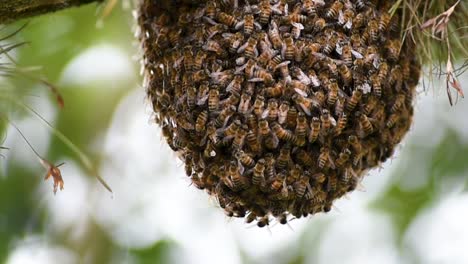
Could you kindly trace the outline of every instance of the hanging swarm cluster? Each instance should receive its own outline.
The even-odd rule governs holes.
[[[156,114],[155,120],[162,128],[163,134],[169,145],[185,163],[187,174],[197,188],[204,189],[216,199],[229,216],[246,217],[247,222],[257,221],[258,227],[266,226],[273,217],[284,225],[291,216],[298,218],[323,211],[328,212],[334,200],[355,189],[365,172],[389,158],[411,125],[413,112],[412,102],[419,77],[420,66],[415,59],[413,47],[401,43],[397,17],[388,15],[389,1],[385,4],[360,0],[327,1],[315,0],[209,0],[183,4],[171,0],[166,7],[156,0],[144,0],[139,11],[140,36],[144,51],[145,85]]]

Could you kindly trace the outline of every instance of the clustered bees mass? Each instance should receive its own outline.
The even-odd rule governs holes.
[[[334,200],[355,189],[365,172],[391,157],[396,146],[410,128],[413,112],[412,103],[421,68],[414,55],[414,47],[400,41],[399,17],[388,13],[393,1],[338,0],[334,1],[312,0],[222,0],[176,1],[144,0],[139,11],[140,36],[144,53],[145,86],[155,112],[155,120],[161,127],[166,141],[185,163],[185,169],[194,186],[214,196],[229,217],[245,217],[248,223],[256,221],[259,228],[268,225],[273,218],[285,225],[289,219],[330,211]]]

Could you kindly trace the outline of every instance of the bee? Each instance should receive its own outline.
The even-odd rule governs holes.
[[[273,47],[277,50],[279,50],[283,45],[282,39],[281,38],[279,34],[279,30],[277,25],[276,22],[272,21],[270,27],[269,32],[268,30],[268,35],[272,43]]]
[[[353,63],[352,54],[352,50],[350,45],[344,45],[342,48],[340,56],[346,66],[351,66]]]
[[[279,107],[278,112],[278,123],[280,124],[284,124],[286,121],[287,115],[290,107],[290,103],[287,101],[283,101]]]
[[[385,81],[387,77],[389,68],[388,64],[385,62],[381,62],[379,68],[378,77],[380,81]]]
[[[208,74],[206,70],[199,70],[195,72],[191,75],[191,81],[195,83],[200,83],[208,79]]]
[[[313,26],[314,32],[318,33],[316,32],[321,32],[327,25],[326,20],[322,18],[317,18],[316,20],[315,18],[314,24],[314,28]]]
[[[321,130],[325,135],[328,134],[329,131],[332,125],[332,118],[329,112],[329,110],[325,109],[323,109],[320,117],[321,123]]]
[[[317,11],[315,3],[314,4],[313,0],[304,0],[303,3],[302,7],[305,12],[308,16],[315,16],[317,13]]]
[[[314,165],[314,161],[310,155],[305,151],[303,149],[299,149],[296,153],[295,155],[296,155],[297,160],[305,166],[306,166],[310,167]]]
[[[349,159],[351,154],[351,151],[347,148],[345,148],[339,155],[335,162],[336,167],[339,168],[343,168],[346,163]]]
[[[215,88],[213,88],[209,90],[208,99],[208,108],[210,112],[213,112],[218,111],[219,105],[219,90]]]
[[[390,115],[387,120],[386,125],[387,128],[392,128],[396,123],[399,119],[399,115],[400,114],[394,113]]]
[[[207,1],[207,3],[205,9],[205,16],[210,17],[208,18],[214,19],[216,16],[217,10],[216,1]]]
[[[272,10],[271,9],[270,0],[262,0],[259,5],[259,22],[264,25],[268,23],[271,15]]]
[[[240,96],[239,93],[232,91],[230,96],[222,101],[221,104],[222,106],[231,105],[236,105],[238,104],[240,100]]]
[[[237,49],[237,53],[244,53],[245,57],[250,58],[257,58],[258,56],[258,51],[257,47],[258,41],[256,38],[251,36],[244,45],[240,46],[238,50]]]
[[[243,25],[244,29],[244,34],[249,35],[253,34],[255,23],[253,14],[246,14],[243,21],[240,22],[236,24],[236,30],[240,29]]]
[[[297,109],[294,107],[290,107],[289,111],[288,111],[286,119],[286,123],[288,127],[292,128],[296,127],[297,116],[298,114]]]
[[[194,125],[190,122],[189,121],[185,116],[179,115],[175,118],[177,125],[185,130],[191,130],[195,129]]]
[[[329,84],[328,85],[328,96],[327,103],[329,106],[333,106],[335,104],[338,97],[338,91],[339,89],[338,84],[335,79],[331,79]]]
[[[287,167],[289,163],[291,158],[290,155],[290,148],[287,144],[280,149],[280,151],[276,163],[276,167],[279,169],[283,169]]]
[[[310,116],[311,114],[311,110],[313,105],[317,106],[316,105],[313,100],[314,99],[308,98],[306,98],[301,95],[296,93],[290,98],[298,105],[299,105],[304,112],[306,114]]]
[[[267,67],[270,62],[275,55],[277,55],[277,52],[269,49],[268,50],[264,50],[257,58],[257,60],[258,64],[262,67]]]
[[[219,12],[217,16],[217,19],[220,23],[225,25],[229,27],[234,27],[238,22],[236,18],[235,17],[223,12]]]
[[[337,123],[337,127],[336,125],[334,133],[336,137],[337,136],[340,135],[345,127],[346,127],[347,123],[347,117],[345,113],[342,113],[342,114],[338,120]]]
[[[362,113],[357,113],[357,114],[359,117],[359,124],[362,130],[362,134],[361,137],[364,137],[372,133],[373,132],[373,128],[372,123],[371,123],[366,115]]]
[[[347,65],[341,64],[338,69],[341,77],[345,86],[346,86],[350,85],[353,79],[352,74],[350,70]]]
[[[211,141],[208,141],[203,152],[203,156],[206,158],[212,158],[216,156],[216,151],[215,147]]]
[[[360,12],[354,17],[352,23],[355,30],[360,28],[365,25],[366,22],[367,24],[367,20],[365,14],[362,12]]]
[[[296,124],[297,122],[295,133],[298,139],[303,139],[303,142],[298,142],[301,143],[297,145],[301,146],[305,144],[305,139],[307,131],[307,120],[305,116],[301,111],[298,115]]]
[[[199,133],[204,131],[205,129],[206,124],[208,119],[208,112],[205,110],[198,115],[198,116],[196,120],[195,129],[195,131]]]
[[[338,180],[338,179],[335,174],[332,174],[328,176],[328,179],[326,189],[328,193],[332,192],[332,193],[336,191],[337,190]],[[331,210],[331,201],[329,205],[328,202],[327,203],[324,207],[324,211],[327,212]]]
[[[293,133],[289,130],[285,129],[279,124],[276,122],[272,124],[272,127],[273,131],[278,138],[282,140],[284,140],[288,142],[292,142],[294,138],[294,137]]]
[[[355,6],[356,4],[356,8],[359,10],[365,9],[367,6],[368,8],[367,3],[369,1],[365,0],[357,0]]]
[[[231,179],[233,190],[239,190],[246,189],[247,187],[246,179],[242,176],[239,170],[239,168],[236,162],[232,161],[229,163],[228,173]]]
[[[312,189],[309,182],[309,178],[305,176],[302,176],[294,185],[295,195],[296,193],[296,198],[302,198],[305,194],[307,189],[310,193]]]
[[[268,71],[264,69],[260,69],[256,71],[255,72],[252,77],[254,78],[249,79],[249,82],[262,82],[268,85],[272,84],[274,81],[272,74]]]
[[[291,35],[292,35],[294,39],[298,39],[300,37],[302,29],[303,31],[304,29],[304,25],[300,23],[292,22],[292,26],[293,26],[291,31]]]
[[[311,176],[311,180],[312,179],[317,183],[319,184],[324,183],[327,177],[326,176],[324,173],[316,173]]]
[[[253,170],[252,184],[258,186],[260,186],[264,184],[265,180],[264,174],[265,170],[265,160],[263,159],[261,159],[257,161]]]
[[[296,47],[295,47],[293,38],[292,37],[289,33],[284,35],[284,42],[282,46],[281,54],[284,60],[293,60],[295,56],[296,51]]]
[[[207,55],[205,52],[199,51],[201,52],[198,52],[194,60],[192,67],[193,70],[196,71],[200,70],[205,59],[206,59]]]
[[[328,39],[325,39],[325,38],[321,40],[322,48],[322,52],[325,54],[330,54],[336,47],[338,40],[337,36],[333,34],[334,35],[329,36]],[[333,62],[330,60],[327,61],[324,61],[327,65]]]
[[[238,32],[234,34],[227,33],[223,33],[223,38],[226,39],[227,43],[228,43],[229,47],[228,49],[230,53],[236,53],[244,39],[244,35],[242,33]]]
[[[281,74],[281,75],[286,82],[286,83],[290,83],[292,79],[291,78],[289,71],[289,67],[288,66],[290,63],[290,61],[285,61],[279,64],[275,67],[275,70],[279,69]]]
[[[394,67],[393,67],[390,73],[389,80],[389,85],[393,86],[396,83],[401,83],[402,78],[403,80],[403,75],[401,70],[401,66],[397,65]],[[397,90],[399,90],[398,88]]]
[[[347,9],[343,12],[340,12],[339,15],[339,19],[338,17],[339,24],[341,24],[345,30],[351,30],[353,23],[353,19],[355,16],[355,14],[353,10],[351,9]]]
[[[216,118],[214,122],[214,126],[219,128],[220,127],[224,127],[228,121],[231,116],[235,113],[236,109],[234,105],[226,105],[224,108]]]
[[[257,225],[258,227],[262,228],[266,226],[267,225],[269,225],[269,217],[270,216],[266,215],[264,216],[258,220]]]
[[[311,131],[308,139],[310,143],[314,143],[317,139],[320,131],[321,129],[321,122],[319,118],[315,117],[313,117],[312,120],[311,125],[310,123]]]
[[[239,129],[241,128],[242,124],[240,120],[236,120],[230,124],[224,131],[224,136],[227,137],[232,137],[236,136]]]
[[[402,106],[404,106],[405,100],[405,95],[403,94],[398,94],[396,97],[395,101],[392,106],[391,108],[391,112],[394,113],[401,109]]]
[[[311,84],[312,82],[310,78],[298,67],[293,67],[292,70],[292,72],[295,78],[296,78],[303,84],[307,86]]]
[[[267,106],[267,108],[262,114],[262,118],[267,118],[268,121],[271,122],[275,121],[277,119],[278,115],[278,104],[277,100],[273,99],[269,99]]]
[[[194,63],[194,59],[192,51],[192,49],[190,46],[186,46],[183,51],[184,61],[184,67],[186,71],[192,71],[194,67],[193,68]]]
[[[368,26],[368,33],[370,37],[370,39],[374,42],[376,42],[379,38],[379,25],[377,21],[378,20],[372,19],[374,20],[369,21]]]
[[[387,12],[383,12],[380,16],[379,26],[378,27],[380,31],[380,32],[384,32],[388,30],[387,29],[390,23],[391,19],[391,15]]]
[[[393,40],[389,40],[387,45],[386,48],[387,54],[387,58],[391,61],[398,61],[399,56],[400,54],[400,50],[401,42],[397,39]]]
[[[264,111],[265,101],[264,97],[261,95],[257,95],[255,100],[254,103],[253,107],[253,111],[258,118],[260,118],[262,115]]]
[[[270,70],[275,70],[280,63],[283,62],[283,58],[281,54],[277,54],[271,59],[267,66],[267,69]]]
[[[253,153],[258,153],[262,150],[261,149],[260,143],[259,143],[257,134],[253,131],[249,131],[246,136],[246,139],[245,139],[248,145],[248,146]]]
[[[201,190],[205,189],[205,183],[200,177],[196,176],[192,176],[191,179],[193,185],[197,188]]]
[[[245,114],[250,108],[251,94],[250,94],[246,92],[242,93],[240,101],[238,108],[238,112],[240,113],[244,113]]]
[[[335,167],[334,163],[331,158],[330,153],[330,151],[328,147],[321,147],[320,150],[320,154],[318,160],[318,166],[321,170],[322,169],[326,167],[330,167],[334,169]]]
[[[347,102],[346,106],[346,110],[349,112],[351,112],[356,106],[360,101],[362,97],[363,94],[363,90],[359,88],[355,90],[354,90],[351,97]]]
[[[238,129],[233,141],[232,146],[235,149],[241,149],[244,143],[245,138],[248,130],[248,127],[245,125],[241,125],[243,126],[239,129]]]
[[[208,40],[206,44],[203,47],[204,50],[206,51],[210,51],[215,53],[220,57],[224,57],[226,54],[225,50],[224,50],[218,42],[212,40]]]
[[[250,167],[254,167],[255,163],[255,160],[249,155],[244,152],[245,151],[239,150],[240,151],[236,152],[236,157],[243,166]]]
[[[245,114],[246,123],[251,131],[252,129],[256,134],[258,126],[257,118],[253,113],[249,112]]]
[[[268,121],[264,119],[261,119],[258,123],[258,127],[260,135],[264,136],[264,137],[268,135],[270,132],[271,131],[269,125]]]
[[[226,31],[226,26],[222,24],[218,24],[211,26],[207,28],[206,29],[204,32],[204,39],[209,40],[213,38],[216,34],[221,33],[224,31]]]
[[[382,95],[382,88],[381,84],[380,79],[377,74],[374,74],[370,76],[370,80],[372,84],[373,90],[374,93],[376,97],[380,98]]]
[[[332,19],[336,19],[339,13],[343,8],[343,3],[340,1],[335,1],[327,11],[325,15],[328,18]]]

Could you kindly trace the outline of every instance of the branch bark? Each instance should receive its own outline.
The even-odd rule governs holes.
[[[7,24],[21,19],[40,15],[53,12],[64,9],[78,6],[95,2],[101,2],[104,0],[0,0],[0,24]]]

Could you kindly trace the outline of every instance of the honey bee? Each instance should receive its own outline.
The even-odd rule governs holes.
[[[294,39],[298,39],[300,37],[302,29],[303,31],[304,29],[304,28],[303,24],[295,22],[292,22],[292,26],[291,35],[292,35]],[[305,17],[304,15],[303,17]]]
[[[259,5],[259,22],[264,25],[268,23],[271,15],[272,10],[271,9],[270,0],[262,0]]]
[[[311,180],[312,178],[316,183],[320,184],[325,182],[326,178],[327,178],[324,173],[316,173],[311,176]]]
[[[221,33],[224,31],[226,31],[226,26],[222,24],[218,24],[211,26],[205,29],[204,34],[204,38],[207,40],[209,40],[213,38],[216,34]]]
[[[267,66],[268,71],[269,70],[273,70],[276,69],[278,65],[282,62],[283,62],[283,58],[281,54],[278,54],[274,56],[270,61]]]
[[[218,111],[219,105],[219,90],[214,88],[213,88],[209,90],[208,99],[208,108],[210,112],[214,112]]]
[[[401,82],[402,78],[403,80],[403,75],[401,70],[401,66],[397,65],[394,67],[393,67],[390,73],[389,80],[389,84],[393,86],[396,83]],[[397,90],[399,90],[398,88]]]
[[[290,155],[290,148],[287,144],[280,149],[280,151],[276,163],[276,167],[279,169],[283,169],[287,167],[289,163],[291,158]]]
[[[400,54],[400,50],[401,42],[397,39],[393,40],[389,40],[387,46],[386,45],[387,54],[387,58],[391,61],[398,61],[399,56]]]
[[[396,123],[399,119],[400,114],[394,113],[390,115],[387,120],[386,125],[387,128],[392,128]]]
[[[290,63],[290,61],[285,61],[279,64],[275,67],[275,70],[278,69],[280,70],[281,75],[286,82],[287,83],[291,82],[291,80],[292,80],[289,72],[289,68],[288,66]]]
[[[370,37],[371,41],[376,42],[379,38],[379,26],[378,22],[374,19],[370,21],[369,20],[368,27],[368,33]]]
[[[327,11],[325,15],[328,18],[333,19],[337,19],[337,17],[339,13],[343,8],[343,3],[340,1],[335,1]]]
[[[284,140],[288,142],[292,142],[294,138],[294,137],[293,133],[289,130],[285,129],[279,124],[276,122],[272,124],[272,127],[273,131],[278,138],[282,140]]]
[[[257,95],[255,101],[254,100],[253,110],[256,116],[259,118],[261,117],[264,111],[265,101],[264,97],[261,95]]]
[[[218,42],[212,40],[208,40],[206,44],[203,47],[204,50],[214,52],[217,56],[221,57],[225,57],[226,53],[225,51]]]
[[[186,46],[183,51],[184,61],[184,67],[186,71],[192,71],[194,63],[194,59],[191,47],[190,46]]]
[[[277,100],[273,99],[269,99],[267,106],[267,108],[262,114],[262,118],[267,118],[268,121],[271,122],[275,121],[277,119],[278,115],[278,104]]]
[[[243,126],[239,129],[238,129],[233,141],[232,146],[235,149],[241,149],[244,143],[245,138],[248,130],[248,127],[245,125],[241,125]]]
[[[396,97],[395,101],[392,106],[391,108],[391,112],[394,113],[401,109],[402,106],[404,106],[405,100],[405,95],[403,94],[398,94]]]
[[[322,44],[322,52],[325,54],[330,54],[336,47],[337,42],[338,40],[337,36],[333,34],[328,37],[328,39],[323,38],[320,43]],[[329,64],[333,62],[330,60],[328,60],[323,62],[327,64],[328,67],[328,63]]]
[[[246,179],[240,174],[239,168],[236,162],[232,161],[229,165],[228,171],[232,184],[233,190],[237,190],[246,189],[247,187]]]
[[[244,35],[242,33],[238,32],[234,34],[227,33],[223,33],[223,36],[226,40],[229,46],[229,48],[228,49],[230,53],[236,53],[244,39]]]
[[[283,101],[279,107],[278,112],[278,123],[280,124],[284,124],[286,121],[287,115],[290,107],[290,103],[287,101]]]
[[[197,188],[201,190],[205,189],[205,183],[200,177],[196,176],[192,176],[191,179],[193,185]]]
[[[326,167],[330,167],[334,169],[335,167],[334,163],[330,155],[330,151],[328,147],[321,147],[320,152],[320,154],[318,160],[318,166],[321,170],[322,169]]]
[[[311,131],[308,139],[310,143],[314,143],[317,139],[319,135],[319,133],[321,129],[321,122],[319,118],[315,117],[313,117],[312,120],[311,125],[310,123]]]
[[[240,101],[238,108],[238,112],[240,113],[244,113],[245,114],[250,108],[251,94],[245,92],[243,93],[242,93]]]
[[[343,65],[340,65],[338,69],[341,77],[345,86],[346,86],[350,85],[353,79],[352,78],[352,74],[350,70],[346,65],[342,64]]]
[[[383,32],[387,31],[388,26],[390,23],[391,19],[391,15],[387,12],[383,12],[380,17],[379,26],[380,33],[381,32]]]
[[[273,87],[269,87],[265,88],[265,95],[268,97],[279,97],[283,95],[283,87],[281,83],[276,83]]]
[[[296,108],[291,106],[287,114],[286,121],[287,127],[293,128],[296,127],[296,122],[298,113]]]
[[[245,57],[250,58],[257,58],[258,56],[258,51],[257,47],[258,41],[256,38],[251,36],[244,45],[240,46],[238,50],[237,49],[237,53],[244,53]]]
[[[352,22],[354,29],[358,29],[365,25],[365,24],[367,21],[365,14],[363,12],[360,12],[353,18],[353,22]]]
[[[332,174],[328,176],[328,179],[326,188],[327,192],[332,193],[336,191],[337,189],[338,181],[338,177],[337,179],[336,174]],[[323,210],[326,212],[330,211],[331,209],[331,201],[326,203]]]
[[[328,85],[328,96],[327,103],[329,106],[333,106],[335,104],[338,97],[338,91],[339,89],[338,84],[335,79],[331,79]]]
[[[269,32],[268,30],[268,35],[272,43],[273,47],[277,50],[279,50],[283,45],[282,39],[281,38],[279,34],[279,30],[277,25],[276,22],[272,21],[270,27]]]
[[[388,64],[385,62],[381,62],[379,67],[379,71],[378,76],[380,81],[385,81],[387,77],[389,68]]]
[[[301,146],[305,144],[305,139],[307,131],[307,120],[305,116],[301,111],[298,115],[297,120],[296,130],[295,133],[298,139],[303,139],[303,142],[298,142],[301,143],[297,145]]]
[[[238,104],[240,100],[240,97],[239,93],[232,91],[230,96],[223,100],[221,103],[222,106],[231,105],[236,105]]]
[[[246,141],[248,144],[248,146],[253,153],[258,153],[262,150],[261,149],[260,143],[259,143],[257,134],[253,131],[249,131],[246,136]]]
[[[293,38],[292,38],[291,34],[285,34],[284,37],[284,42],[282,46],[281,54],[284,60],[293,60],[295,56],[296,51],[296,47],[295,47]]]
[[[323,109],[320,117],[321,123],[321,130],[324,135],[327,135],[332,125],[332,121],[333,117],[330,114],[329,110],[325,109]],[[337,123],[335,122],[333,122],[333,123]]]
[[[277,149],[279,142],[279,141],[278,137],[274,134],[270,133],[264,140],[264,144],[266,149],[273,150]]]
[[[208,112],[205,110],[198,115],[198,116],[196,120],[195,129],[195,131],[199,133],[204,131],[205,129],[206,124],[208,119]]]
[[[264,185],[265,181],[264,173],[265,171],[265,160],[263,159],[261,159],[257,161],[253,170],[252,184],[258,186]]]
[[[337,123],[337,127],[336,125],[334,133],[336,137],[337,136],[340,135],[345,127],[346,127],[347,123],[347,117],[345,113],[342,113],[342,114],[338,120]]]
[[[364,9],[369,6],[367,4],[368,1],[364,0],[357,0],[355,4],[357,9],[360,10]]]
[[[310,155],[302,149],[299,149],[296,153],[296,157],[300,163],[301,163],[305,166],[306,166],[310,167],[314,165],[314,161]]]
[[[345,30],[351,30],[353,23],[353,19],[355,16],[355,14],[353,10],[351,9],[347,9],[343,12],[340,12],[339,15],[339,19],[338,17],[339,24],[341,24]]]
[[[214,126],[219,128],[220,127],[224,127],[228,121],[231,116],[235,113],[236,109],[234,105],[226,105],[224,108],[216,118],[214,122]]]
[[[342,47],[341,56],[340,56],[346,66],[351,66],[353,64],[352,55],[352,50],[350,45],[345,45]]]
[[[370,76],[370,80],[372,84],[373,90],[374,93],[376,97],[380,98],[382,95],[382,88],[381,84],[380,79],[377,74],[374,74]]]
[[[347,102],[346,106],[346,110],[349,112],[351,112],[356,106],[360,101],[362,97],[363,94],[363,90],[359,88],[355,90],[354,90],[351,97]]]
[[[351,153],[352,152],[348,149],[346,148],[338,155],[340,156],[336,159],[335,164],[337,168],[343,168],[345,164],[346,164],[350,157]]]
[[[274,83],[274,80],[272,74],[268,71],[264,69],[260,69],[256,71],[255,72],[252,77],[254,78],[249,79],[249,82],[262,82],[266,84],[267,85]]]
[[[266,215],[264,216],[258,220],[257,225],[258,227],[262,228],[266,226],[267,225],[269,225],[269,217],[270,216]]]
[[[311,110],[313,106],[318,106],[314,99],[308,98],[306,98],[301,95],[296,93],[290,98],[298,105],[299,105],[306,115],[307,114],[309,117],[311,114]]]
[[[235,17],[223,12],[219,12],[217,16],[217,19],[220,23],[225,25],[229,27],[234,27],[238,22],[236,18]]]
[[[296,78],[304,85],[310,85],[312,82],[310,78],[298,67],[293,67],[292,70],[292,72],[295,78]]]
[[[195,83],[200,83],[208,79],[208,74],[206,70],[199,70],[195,72],[191,75],[191,81]]]
[[[308,16],[315,16],[317,13],[317,11],[315,3],[314,4],[313,0],[304,0],[303,3],[302,7],[305,12]]]
[[[266,50],[262,52],[257,59],[258,64],[262,67],[267,67],[270,62],[271,61],[273,57],[277,55],[277,52],[275,51],[270,50]]]
[[[312,189],[309,182],[309,178],[305,176],[302,176],[294,185],[295,195],[296,193],[296,198],[302,198],[305,194],[308,189],[310,193],[312,190]]]
[[[253,34],[255,23],[253,14],[246,14],[243,21],[240,22],[236,24],[236,30],[240,29],[243,25],[244,30],[244,34],[249,35]]]
[[[327,25],[326,20],[322,18],[317,18],[316,20],[315,18],[314,25],[314,32],[321,32]]]
[[[242,124],[240,120],[236,120],[230,124],[224,131],[224,136],[227,137],[232,137],[236,136],[239,129],[241,128]]]
[[[243,166],[249,167],[253,167],[255,164],[255,160],[249,155],[244,152],[245,151],[239,150],[236,154],[235,153],[236,157]]]
[[[208,1],[205,8],[205,16],[210,18],[213,19],[216,17],[217,9],[216,5],[216,1]]]
[[[361,137],[364,137],[372,133],[373,132],[373,128],[372,123],[371,123],[366,115],[362,113],[357,113],[358,116],[359,114],[359,124],[362,130]]]
[[[264,137],[268,135],[270,132],[270,128],[267,120],[263,119],[261,119],[258,123],[258,127],[260,135],[264,136]]]

